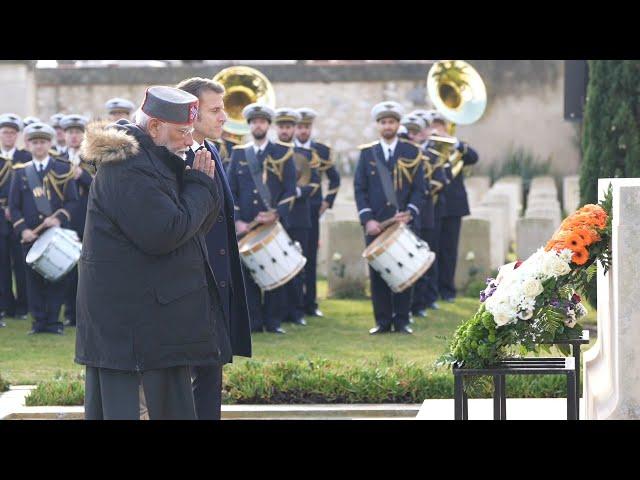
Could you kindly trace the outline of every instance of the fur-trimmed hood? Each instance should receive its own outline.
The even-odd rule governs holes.
[[[80,148],[80,155],[88,161],[92,161],[98,164],[105,162],[115,162],[122,161],[136,155],[139,151],[140,146],[138,141],[135,137],[139,134],[145,134],[136,126],[128,122],[120,121],[117,123],[113,123],[106,121],[97,121],[91,123],[87,126],[85,136]]]

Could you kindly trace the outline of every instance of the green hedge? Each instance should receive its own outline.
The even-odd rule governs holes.
[[[453,398],[453,376],[447,371],[437,371],[414,364],[400,364],[390,357],[380,362],[364,362],[359,365],[350,365],[324,360],[266,363],[250,361],[235,364],[225,369],[223,404],[308,404],[323,403],[328,404],[347,403],[421,403],[426,399]],[[28,406],[43,405],[83,405],[84,381],[80,378],[63,377],[39,385],[26,400]],[[513,398],[553,398],[566,396],[566,379],[562,376],[520,376],[507,378],[507,395]],[[491,388],[485,388],[481,393],[470,396],[491,397]]]

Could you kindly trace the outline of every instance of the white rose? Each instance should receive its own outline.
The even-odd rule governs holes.
[[[508,314],[507,314],[503,312],[499,312],[495,314],[494,313],[493,318],[497,326],[503,326],[509,323],[510,323],[511,319]]]
[[[559,258],[563,261],[569,263],[571,262],[573,255],[573,254],[572,250],[568,249],[562,249],[558,254]]]
[[[569,328],[570,328],[574,327],[577,322],[575,316],[569,316],[571,317],[567,317],[564,321],[564,325]]]
[[[569,264],[561,259],[553,252],[547,252],[551,254],[546,256],[542,263],[542,272],[545,276],[550,277],[556,277],[563,276],[567,274],[571,271]]]
[[[525,297],[531,298],[535,298],[543,292],[544,290],[542,283],[538,280],[534,278],[524,280],[522,287],[522,291]]]

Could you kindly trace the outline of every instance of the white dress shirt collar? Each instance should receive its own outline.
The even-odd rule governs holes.
[[[294,144],[298,147],[302,147],[304,148],[311,149],[311,139],[308,139],[305,143],[301,143],[296,137],[294,140]]]
[[[13,147],[11,150],[7,151],[3,149],[1,150],[1,154],[3,157],[13,159],[13,157],[16,151],[16,147]]]
[[[46,169],[48,165],[50,158],[48,155],[46,158],[40,161],[33,158],[34,165],[36,166],[36,170],[39,171]]]
[[[388,144],[384,139],[380,139],[380,144],[383,150],[384,156],[385,156],[385,160],[388,161],[389,159],[389,149],[391,150],[391,154],[393,155],[397,146],[398,141],[398,137],[396,136],[391,144]]]

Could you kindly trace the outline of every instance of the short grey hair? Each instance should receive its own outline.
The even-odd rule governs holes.
[[[142,129],[146,131],[148,126],[148,124],[151,119],[151,117],[144,112],[143,112],[141,108],[139,108],[135,113],[135,124],[137,125]]]

